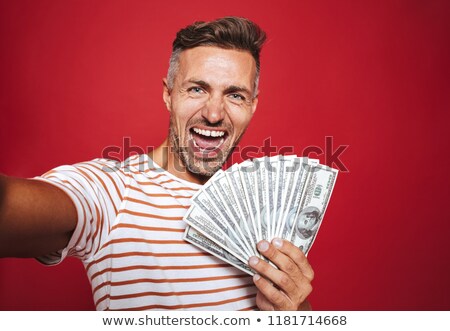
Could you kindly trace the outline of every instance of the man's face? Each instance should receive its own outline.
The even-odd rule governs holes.
[[[255,61],[249,52],[201,46],[183,51],[179,58],[179,68],[171,91],[165,85],[164,98],[167,107],[171,114],[169,140],[170,146],[175,152],[175,157],[179,158],[190,172],[205,176],[210,176],[219,170],[245,131],[256,108],[257,100],[254,96],[254,84],[256,72],[256,66]]]

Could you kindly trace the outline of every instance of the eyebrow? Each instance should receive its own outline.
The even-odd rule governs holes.
[[[253,94],[245,87],[241,86],[231,85],[232,86],[228,86],[224,91],[225,94],[233,93],[238,92],[242,92],[247,94],[250,96]],[[208,83],[202,80],[191,79],[186,82],[191,83],[193,83],[200,86],[201,87],[207,89],[211,89],[211,85]]]
[[[186,82],[191,83],[192,83],[200,86],[206,89],[210,89],[211,87],[211,85],[204,81],[202,80],[190,79]]]
[[[232,85],[232,86],[227,87],[224,92],[227,94],[232,93],[238,92],[242,92],[248,94],[250,96],[252,95],[250,91],[247,88],[239,86]]]

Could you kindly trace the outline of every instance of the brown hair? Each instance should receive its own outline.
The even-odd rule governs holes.
[[[248,19],[239,17],[225,17],[209,22],[196,22],[182,29],[177,33],[176,38],[173,43],[172,53],[170,61],[168,76],[168,82],[169,88],[172,88],[175,75],[178,69],[178,58],[180,53],[184,50],[200,46],[213,46],[228,49],[233,49],[249,51],[255,60],[256,64],[255,94],[257,88],[260,69],[260,51],[266,39],[266,34],[260,27]]]

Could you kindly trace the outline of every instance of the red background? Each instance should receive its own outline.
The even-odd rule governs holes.
[[[260,145],[269,135],[276,146],[292,145],[299,154],[308,146],[325,147],[325,136],[333,136],[334,149],[341,144],[349,146],[340,159],[350,171],[340,175],[321,230],[309,257],[316,273],[311,301],[316,310],[450,310],[449,187],[449,178],[450,44],[450,1],[277,1],[273,3],[232,1],[217,2],[191,1],[0,1],[0,70],[1,150],[0,172],[14,176],[33,177],[57,166],[100,157],[104,148],[111,145],[122,146],[123,137],[130,137],[132,144],[143,148],[160,145],[167,132],[168,114],[162,101],[162,79],[166,73],[171,44],[177,30],[196,20],[208,20],[227,15],[245,16],[257,22],[267,31],[269,39],[262,55],[261,93],[259,107],[241,146]],[[33,260],[3,259],[0,263],[0,310],[93,310],[88,281],[80,261],[70,259],[56,267],[43,267]]]

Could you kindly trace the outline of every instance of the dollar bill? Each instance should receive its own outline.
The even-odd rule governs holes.
[[[194,203],[204,211],[213,220],[221,219],[219,214],[213,207],[212,203],[211,202],[207,197],[205,193],[205,188],[206,188],[211,185],[215,181],[217,177],[221,176],[223,172],[221,169],[214,174],[206,184],[204,184],[203,189],[197,191],[191,199],[192,202]],[[220,226],[220,224],[217,225],[222,228],[223,231],[225,225]]]
[[[235,252],[241,256],[247,257],[251,255],[247,253],[247,250],[243,244],[242,240],[238,240],[239,236],[235,233],[234,228],[229,226],[229,221],[227,214],[219,212],[221,210],[217,202],[212,199],[208,194],[208,192],[215,192],[215,188],[212,186],[214,181],[223,176],[224,172],[220,170],[213,175],[213,177],[204,185],[203,189],[198,191],[191,199],[193,206],[192,208],[197,207],[207,214],[209,220],[224,234],[229,238],[233,239],[234,244],[238,248]],[[198,227],[201,232],[205,234],[204,226],[190,224],[196,227]],[[188,212],[186,217],[192,214]],[[186,220],[192,223],[192,219]],[[208,226],[213,226],[209,224]]]
[[[199,232],[189,225],[185,230],[183,239],[189,242],[222,260],[245,272],[250,275],[254,276],[254,271],[245,263],[238,259],[227,251],[218,245],[213,241],[204,236]]]
[[[272,166],[275,162],[275,157],[267,157],[263,159],[264,165],[261,173],[262,177],[265,182],[265,202],[264,200],[266,212],[265,214],[266,216],[266,221],[268,225],[268,231],[267,238],[269,241],[272,240],[274,231],[274,220],[275,216],[274,215],[276,211],[275,206],[273,186],[274,187],[273,183],[274,179],[273,174],[274,170]]]
[[[308,253],[315,239],[330,199],[336,181],[338,170],[322,165],[317,165],[312,168],[302,200],[295,216],[291,223],[290,236],[290,240],[293,244],[302,249],[305,254]]]
[[[261,158],[257,159],[254,159],[253,162],[255,166],[254,182],[254,186],[256,195],[256,206],[258,214],[257,215],[257,222],[261,230],[261,235],[263,240],[269,240],[270,224],[269,220],[270,216],[270,207],[268,203],[267,194],[267,180],[265,170],[265,158]]]
[[[278,235],[281,239],[282,238],[289,240],[290,238],[292,226],[292,222],[299,209],[301,204],[301,200],[305,191],[308,181],[314,168],[318,164],[318,160],[314,159],[302,158],[297,160],[301,165],[298,170],[292,186],[289,198],[287,198],[286,203],[280,225]]]
[[[279,172],[284,173],[284,178],[278,178],[277,182],[278,186],[277,191],[276,217],[274,221],[274,228],[273,237],[280,237],[281,228],[284,226],[284,219],[288,210],[290,206],[293,194],[298,177],[302,169],[300,163],[302,158],[298,158],[290,158],[289,159],[283,158],[283,161],[279,163],[280,167],[284,169]]]
[[[224,232],[226,232],[226,227],[225,223],[221,221],[222,217],[217,211],[214,207],[213,204],[205,192],[206,191],[199,191],[192,199],[192,204],[201,209],[204,213],[208,215],[209,219],[210,219],[217,225],[215,226],[219,228]]]
[[[204,190],[208,199],[211,201],[213,209],[217,211],[221,218],[213,220],[217,223],[222,222],[226,227],[229,237],[235,238],[239,245],[244,251],[248,257],[253,256],[252,249],[249,247],[247,242],[243,240],[242,231],[233,219],[231,215],[227,212],[228,208],[222,201],[219,196],[221,195],[217,189],[216,185],[212,184],[205,187]],[[223,176],[223,173],[216,178]]]
[[[260,252],[256,249],[257,237],[257,231],[254,224],[251,219],[249,209],[245,195],[244,188],[240,180],[239,166],[235,164],[226,171],[225,174],[231,189],[235,202],[236,200],[239,217],[239,221],[240,227],[245,229],[245,233],[248,240],[253,249],[256,256],[260,256]]]
[[[262,235],[261,226],[259,220],[259,210],[256,201],[256,193],[255,182],[254,177],[256,172],[256,168],[252,161],[244,161],[239,168],[239,173],[244,191],[246,201],[249,211],[250,218],[252,222],[256,233],[257,241],[258,242],[262,239]]]
[[[212,221],[204,210],[198,207],[193,203],[184,218],[187,224],[195,228],[199,232],[223,248],[228,250],[230,253],[243,262],[247,262],[249,257],[243,250],[238,241],[233,236],[226,227],[219,228],[216,223]]]
[[[218,193],[217,199],[221,202],[224,209],[227,214],[231,220],[233,226],[235,231],[240,237],[241,240],[245,245],[251,255],[255,255],[255,243],[251,241],[251,233],[247,223],[244,219],[241,218],[239,211],[239,205],[234,196],[233,192],[225,172],[223,175],[217,177],[213,184],[214,187]]]

